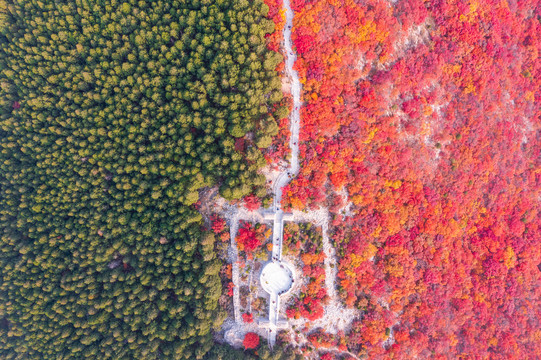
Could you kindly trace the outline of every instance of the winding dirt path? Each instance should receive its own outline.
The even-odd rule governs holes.
[[[282,188],[288,184],[297,174],[300,168],[299,159],[299,141],[300,121],[301,95],[301,85],[297,71],[293,69],[294,64],[297,58],[292,49],[291,31],[293,24],[293,20],[294,14],[290,6],[290,0],[283,0],[283,6],[285,10],[286,19],[286,23],[283,30],[286,76],[290,79],[291,85],[291,92],[293,100],[293,107],[290,116],[290,141],[289,145],[291,150],[291,158],[289,163],[289,167],[284,170],[278,177],[274,185],[274,210],[276,211],[281,208],[280,204],[282,199]]]
[[[291,91],[293,99],[293,107],[290,118],[290,129],[291,133],[290,142],[291,153],[290,170],[293,175],[297,174],[299,170],[299,161],[298,157],[299,153],[299,141],[300,119],[301,97],[301,85],[297,71],[293,69],[297,56],[292,49],[291,30],[293,26],[293,20],[294,14],[290,5],[290,0],[283,0],[283,5],[285,9],[286,19],[286,23],[284,27],[284,50],[286,54],[286,60],[285,62],[287,75],[290,77],[292,86]]]

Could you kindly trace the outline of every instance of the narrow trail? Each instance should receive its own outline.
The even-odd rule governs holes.
[[[241,322],[240,305],[240,293],[237,284],[239,284],[239,275],[238,254],[238,250],[235,241],[236,234],[238,230],[239,221],[238,212],[235,212],[230,220],[230,235],[231,245],[229,251],[229,259],[232,265],[232,281],[235,286],[233,289],[233,294],[234,316],[236,324]]]
[[[301,96],[301,85],[297,71],[293,69],[297,57],[292,48],[291,31],[293,24],[293,20],[294,14],[290,6],[290,0],[283,0],[283,6],[285,10],[286,19],[286,23],[283,30],[286,75],[291,81],[291,92],[293,100],[293,107],[290,116],[290,140],[289,144],[291,151],[291,156],[289,166],[278,177],[274,185],[274,210],[278,210],[282,207],[280,205],[282,198],[282,188],[288,184],[297,174],[300,168],[299,159],[299,142],[300,120]]]
[[[319,208],[321,209],[304,212],[293,211],[293,220],[296,222],[311,222],[318,226],[321,226],[323,251],[325,255],[324,263],[325,271],[325,282],[327,293],[330,298],[331,303],[337,301],[338,301],[335,284],[338,268],[336,258],[336,252],[329,239],[329,214],[328,209],[324,208]]]
[[[233,206],[226,206],[225,217],[228,219],[230,228],[230,246],[228,255],[228,259],[232,266],[232,281],[235,286],[233,289],[233,294],[234,316],[236,323],[242,323],[240,308],[240,292],[238,287],[240,275],[238,260],[238,250],[235,241],[236,235],[238,231],[240,219],[241,220],[256,222],[263,222],[264,219],[260,212],[254,211],[249,211],[246,209]]]
[[[323,328],[327,332],[335,334],[341,331],[346,331],[349,327],[353,319],[358,318],[359,314],[359,310],[344,307],[336,291],[336,286],[338,267],[336,256],[336,250],[332,245],[329,236],[329,214],[328,209],[324,208],[307,212],[293,211],[292,221],[296,222],[313,223],[318,226],[321,226],[322,236],[323,250],[325,254],[324,264],[325,274],[325,285],[329,299],[328,304],[324,306],[325,311],[323,317],[312,322],[312,328]],[[300,319],[290,319],[289,322],[298,327],[302,327],[306,320]]]
[[[326,219],[322,225],[323,250],[325,254],[324,264],[325,266],[325,281],[327,293],[330,298],[331,303],[338,301],[336,292],[335,283],[337,272],[338,267],[336,262],[335,249],[331,244],[328,235],[328,220]]]
[[[290,170],[293,175],[297,174],[299,170],[299,161],[298,157],[299,153],[300,110],[301,104],[301,85],[297,71],[293,69],[294,64],[297,58],[296,54],[292,50],[291,30],[293,26],[293,20],[294,14],[290,5],[290,0],[283,0],[283,5],[285,9],[286,17],[286,23],[284,27],[284,48],[286,55],[286,60],[285,62],[287,75],[291,78],[292,82],[291,90],[293,99],[293,107],[290,119],[291,122],[290,127],[291,134],[290,141],[291,156],[290,165]]]

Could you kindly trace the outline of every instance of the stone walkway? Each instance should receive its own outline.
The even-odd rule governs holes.
[[[281,264],[282,257],[284,217],[284,213],[281,207],[282,195],[282,190],[297,174],[299,170],[299,132],[300,128],[301,86],[297,71],[293,69],[294,64],[296,60],[296,55],[292,49],[291,31],[293,23],[294,14],[290,5],[290,0],[283,0],[283,8],[285,9],[286,21],[283,32],[284,39],[285,66],[287,75],[290,79],[292,84],[291,91],[293,99],[293,108],[290,114],[290,141],[291,157],[289,165],[278,177],[274,185],[274,199],[272,211],[274,213],[272,261]],[[280,309],[280,294],[270,294],[269,315],[269,325],[268,334],[269,344],[272,348],[276,340],[277,329],[282,327],[279,317]]]

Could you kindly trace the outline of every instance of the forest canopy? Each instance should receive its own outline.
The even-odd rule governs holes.
[[[59,359],[78,358],[129,359],[201,359],[213,345],[209,330],[219,325],[225,316],[216,309],[220,294],[219,263],[214,254],[214,237],[202,232],[201,216],[194,207],[202,187],[221,184],[221,194],[230,200],[264,192],[265,178],[256,172],[265,162],[260,150],[278,130],[271,109],[281,100],[280,81],[275,70],[282,56],[267,49],[265,35],[275,30],[273,22],[265,18],[269,8],[260,0],[207,1],[51,1],[18,0],[0,3],[0,282],[0,358],[5,359]],[[234,144],[239,137],[246,140],[246,151],[238,151]]]

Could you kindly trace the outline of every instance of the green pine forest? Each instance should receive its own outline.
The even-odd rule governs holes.
[[[277,132],[275,112],[283,112],[279,77],[275,70],[283,57],[267,49],[264,35],[274,30],[273,22],[265,17],[269,8],[260,0],[0,0],[0,359],[165,359],[240,358],[239,352],[214,345],[211,330],[219,328],[226,314],[216,306],[222,290],[218,274],[221,264],[214,254],[214,237],[204,229],[202,218],[195,206],[201,188],[218,185],[222,196],[233,201],[248,194],[265,195],[265,178],[256,172],[266,163],[261,152]],[[246,151],[235,151],[235,141],[242,137],[247,142]]]

